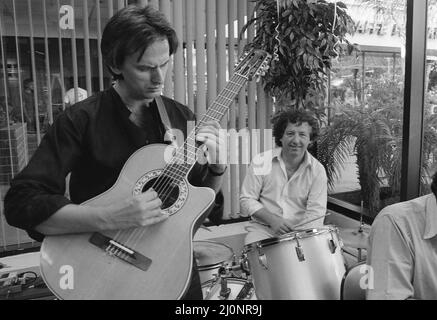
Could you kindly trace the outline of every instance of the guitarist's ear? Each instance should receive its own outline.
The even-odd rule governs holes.
[[[108,67],[113,74],[118,76],[122,76],[122,73],[120,69],[116,67],[112,66],[108,66]]]

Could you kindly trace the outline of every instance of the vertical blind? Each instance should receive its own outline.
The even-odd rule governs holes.
[[[239,39],[239,32],[253,11],[254,2],[238,0],[140,0],[134,1],[114,0],[2,0],[0,4],[0,43],[1,69],[0,94],[4,118],[0,132],[0,198],[3,200],[11,179],[24,167],[40,142],[47,128],[61,111],[68,107],[64,98],[68,89],[72,89],[74,98],[78,99],[82,88],[89,96],[110,86],[111,78],[103,64],[100,46],[102,31],[107,21],[115,12],[128,5],[151,5],[163,12],[175,28],[181,45],[172,59],[166,79],[163,94],[187,105],[199,120],[233,74],[234,67],[248,42],[253,38],[254,30],[250,29]],[[245,85],[231,106],[221,125],[228,133],[228,169],[224,177],[225,218],[236,218],[239,212],[239,189],[251,156],[272,146],[271,136],[264,137],[262,129],[268,128],[273,105],[271,99],[266,96],[260,84],[253,80]],[[0,208],[0,251],[16,246],[34,245],[23,231],[8,226],[3,215],[3,201]],[[32,110],[36,118],[34,129],[25,123],[25,89],[22,82],[32,78],[34,85]]]

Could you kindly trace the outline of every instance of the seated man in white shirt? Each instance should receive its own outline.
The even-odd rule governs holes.
[[[242,216],[249,216],[253,219],[246,229],[248,233],[245,240],[245,245],[268,238],[275,237],[297,230],[322,227],[327,207],[327,177],[323,165],[306,150],[317,136],[319,131],[318,121],[309,111],[291,110],[278,112],[272,119],[273,129],[273,134],[277,148],[258,155],[252,160],[243,183],[240,198],[240,208]]]
[[[367,262],[370,271],[368,275],[374,277],[368,281],[367,299],[388,300],[419,299],[437,300],[437,173],[433,175],[431,187],[432,193],[408,201],[402,202],[385,207],[377,216],[372,225],[369,240],[369,246],[367,254]]]

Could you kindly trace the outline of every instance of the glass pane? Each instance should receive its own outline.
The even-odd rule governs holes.
[[[421,196],[430,192],[430,178],[437,170],[437,112],[437,30],[436,26],[437,18],[437,6],[435,1],[428,1],[428,12],[427,27],[428,31],[427,40],[427,54],[425,64],[426,68],[424,106],[424,125],[422,151],[421,180]]]
[[[349,15],[353,18],[355,25],[355,34],[349,37],[350,42],[357,45],[350,55],[341,57],[332,63],[329,90],[328,124],[322,131],[322,139],[320,149],[324,150],[330,183],[329,196],[356,206],[357,211],[362,206],[366,215],[373,217],[385,206],[399,201],[400,187],[404,77],[404,57],[406,1],[351,1],[345,1]]]

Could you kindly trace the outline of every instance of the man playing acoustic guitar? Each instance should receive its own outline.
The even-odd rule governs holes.
[[[126,161],[135,151],[149,144],[164,143],[165,129],[156,98],[160,96],[169,63],[178,46],[176,34],[163,14],[149,6],[145,7],[130,6],[119,11],[110,19],[103,32],[101,48],[105,63],[113,77],[113,85],[108,89],[79,102],[61,114],[50,128],[27,166],[15,177],[5,198],[5,215],[9,224],[26,230],[32,238],[41,241],[45,236],[143,227],[161,223],[169,217],[162,213],[161,205],[164,200],[159,198],[157,191],[151,188],[144,192],[104,206],[90,206],[82,203],[110,189],[116,181]],[[218,193],[222,182],[222,175],[227,167],[223,164],[207,163],[203,165],[196,163],[190,172],[188,179],[192,185],[210,187]],[[187,122],[194,120],[194,115],[186,106],[166,97],[161,98],[173,127],[187,134]],[[196,135],[197,142],[205,145],[211,155],[224,143],[219,138],[220,125],[216,122],[208,122],[201,126]],[[196,270],[192,274],[191,283],[183,299],[203,299],[198,274]],[[71,173],[69,185],[70,199],[64,196],[66,189],[66,176]],[[157,155],[150,154],[150,160]]]

